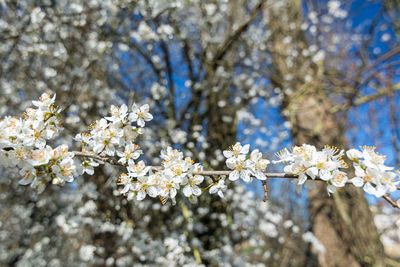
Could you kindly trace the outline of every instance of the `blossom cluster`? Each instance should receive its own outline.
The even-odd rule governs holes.
[[[82,143],[82,150],[90,155],[95,155],[113,157],[118,157],[118,164],[126,166],[127,172],[120,175],[117,183],[124,186],[121,192],[131,198],[135,196],[138,201],[143,200],[147,195],[153,198],[159,197],[164,204],[168,198],[175,202],[175,198],[179,190],[187,197],[193,198],[201,195],[202,191],[199,186],[203,182],[204,176],[197,174],[204,169],[199,163],[195,163],[190,157],[184,157],[182,152],[171,147],[161,151],[162,167],[158,168],[147,166],[143,160],[137,161],[143,152],[138,145],[134,143],[136,138],[143,133],[143,128],[147,122],[154,118],[149,112],[149,107],[147,104],[140,107],[134,104],[130,112],[125,104],[120,107],[112,106],[110,110],[111,115],[94,122],[89,128],[91,132],[78,134],[74,139]],[[99,163],[88,156],[82,163],[82,167],[83,171],[91,175],[95,172],[93,167],[97,167]],[[208,189],[211,194],[216,193],[223,198],[223,192],[226,188],[223,180],[219,180]]]
[[[143,128],[147,122],[154,118],[149,112],[149,106],[146,104],[140,107],[135,104],[132,105],[131,111],[129,111],[127,106],[124,104],[120,107],[112,105],[110,109],[110,115],[94,122],[89,127],[90,132],[77,134],[75,140],[82,143],[82,151],[101,156],[118,156],[118,164],[123,165],[135,165],[135,160],[138,159],[143,152],[138,145],[134,143],[137,136],[143,133]],[[81,162],[82,173],[86,173],[90,175],[94,175],[94,168],[103,162],[98,162],[88,157]]]
[[[355,172],[355,178],[349,179],[346,173],[339,169],[348,167],[342,158],[344,151],[339,151],[336,147],[327,146],[321,151],[317,151],[315,146],[304,144],[301,146],[295,146],[291,151],[284,149],[277,153],[279,160],[273,163],[284,162],[286,165],[284,169],[285,173],[298,175],[298,184],[304,184],[309,177],[313,180],[318,178],[328,183],[327,189],[329,193],[334,193],[337,188],[344,187],[347,183],[351,183],[357,187],[362,187],[366,193],[381,197],[389,192],[393,192],[397,190],[397,186],[400,182],[398,178],[400,173],[391,171],[394,169],[384,164],[386,157],[376,152],[374,147],[363,146],[361,150],[353,149],[346,151],[347,158],[352,161]]]
[[[266,180],[266,177],[264,173],[270,161],[262,158],[262,153],[257,149],[251,152],[250,156],[248,156],[250,146],[247,144],[243,146],[238,142],[227,150],[223,151],[224,156],[227,157],[226,164],[229,169],[233,170],[229,175],[229,180],[234,181],[238,180],[239,178],[248,183],[252,181],[252,176],[253,176],[260,180]]]
[[[55,138],[61,129],[60,123],[58,119],[59,111],[54,104],[55,98],[55,94],[52,98],[49,94],[44,93],[39,99],[38,101],[32,101],[35,108],[28,108],[24,114],[24,118],[14,117],[7,117],[0,121],[0,149],[9,148],[19,148],[23,147],[28,148],[36,148],[41,149],[46,146],[46,141]]]
[[[145,125],[146,122],[152,120],[153,116],[149,112],[149,108],[148,104],[138,107],[135,103],[132,107],[132,111],[128,113],[128,108],[125,104],[120,107],[112,105],[110,109],[110,116],[98,120],[91,124],[89,133],[80,133],[74,139],[82,143],[83,150],[93,152],[100,155],[109,156],[120,156],[119,163],[124,164],[128,162],[133,161],[139,157],[142,153],[139,146],[134,143],[137,136],[143,133],[142,129]],[[136,122],[136,126],[132,125]]]
[[[350,180],[356,187],[363,187],[364,191],[377,197],[381,197],[388,192],[392,192],[397,190],[397,186],[400,182],[398,179],[400,173],[392,172],[393,168],[385,165],[386,157],[376,152],[374,147],[363,146],[361,150],[351,149],[346,152],[347,156],[353,163],[356,177]]]
[[[313,180],[318,177],[328,183],[327,189],[329,193],[334,193],[338,187],[344,187],[348,179],[347,174],[339,170],[342,168],[348,168],[347,164],[343,161],[342,156],[344,155],[344,151],[339,151],[336,147],[327,146],[321,151],[317,151],[315,146],[304,144],[301,146],[294,146],[291,152],[287,149],[284,149],[277,153],[279,160],[273,163],[283,162],[285,163],[284,172],[298,175],[298,184],[303,185],[309,176]]]
[[[73,176],[76,170],[73,160],[74,154],[68,151],[67,145],[61,145],[53,149],[47,142],[57,136],[62,128],[59,119],[59,110],[54,103],[55,99],[55,94],[52,98],[49,94],[44,93],[37,101],[32,101],[34,108],[28,108],[24,114],[24,118],[14,117],[7,117],[0,121],[0,161],[3,166],[10,167],[17,167],[22,178],[19,183],[25,186],[29,184],[40,192],[44,190],[47,183],[63,185],[64,183],[73,181]]]
[[[130,112],[125,104],[120,107],[112,106],[110,110],[110,116],[102,118],[91,125],[89,133],[80,133],[74,139],[81,142],[83,151],[101,156],[118,157],[118,164],[126,166],[127,172],[120,175],[118,183],[124,186],[120,193],[128,195],[128,198],[135,196],[137,200],[143,200],[147,195],[154,198],[159,197],[163,203],[168,199],[175,201],[175,197],[180,189],[186,197],[198,197],[202,192],[199,186],[203,181],[204,177],[195,173],[201,172],[204,168],[198,163],[194,163],[192,159],[188,157],[184,158],[183,153],[170,147],[162,151],[160,156],[163,161],[161,168],[154,168],[147,166],[143,160],[137,161],[143,152],[138,145],[134,143],[136,138],[143,133],[143,128],[147,122],[153,119],[147,104],[140,107],[134,104]],[[93,167],[97,167],[99,163],[89,157],[82,162],[83,172],[90,174],[94,173]],[[210,193],[218,193],[218,195],[223,196],[222,190],[226,188],[222,181],[210,187]]]
[[[163,150],[160,155],[163,160],[161,168],[153,172],[153,168],[145,165],[144,161],[141,161],[136,164],[132,161],[128,163],[127,170],[128,170],[127,174],[122,174],[119,179],[119,183],[125,186],[121,192],[124,194],[136,195],[136,200],[143,200],[148,195],[154,198],[159,197],[164,204],[167,199],[171,199],[175,203],[175,197],[180,188],[186,197],[196,197],[201,195],[202,191],[198,186],[204,181],[204,176],[195,173],[201,172],[203,168],[199,163],[195,163],[190,157],[183,157],[183,153],[178,150],[168,146],[167,149]]]

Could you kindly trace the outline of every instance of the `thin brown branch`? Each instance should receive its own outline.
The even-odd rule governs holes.
[[[163,50],[163,55],[165,62],[165,66],[167,74],[168,80],[168,85],[170,92],[170,98],[171,116],[170,116],[172,119],[176,120],[176,116],[175,95],[175,87],[173,77],[173,71],[172,64],[170,58],[170,53],[167,44],[162,40],[161,39],[160,45],[162,52]]]
[[[128,166],[125,164],[123,164],[113,159],[107,157],[103,157],[99,155],[87,152],[81,151],[74,151],[72,152],[75,156],[80,157],[84,157],[91,158],[104,162],[106,162],[113,165],[122,166]]]
[[[248,20],[240,26],[239,26],[235,32],[226,39],[218,49],[212,61],[214,68],[218,63],[218,61],[222,59],[232,46],[235,42],[237,40],[238,40],[242,33],[246,31],[249,26],[252,22],[257,16],[260,11],[262,11],[265,3],[265,1],[261,1],[250,13],[250,16]]]
[[[129,47],[136,50],[145,60],[151,67],[151,68],[158,77],[160,78],[161,74],[161,71],[156,64],[157,63],[154,63],[152,59],[139,45],[134,42],[126,42]]]
[[[264,192],[264,196],[263,200],[265,203],[268,199],[268,188],[265,180],[262,181]]]
[[[233,171],[225,170],[217,170],[213,171],[202,171],[195,174],[197,174],[206,176],[217,175],[223,175],[227,176]],[[271,178],[298,178],[298,176],[294,174],[280,173],[264,173],[266,177]]]
[[[168,6],[170,7],[167,7],[157,13],[150,16],[146,17],[143,18],[143,21],[150,21],[158,18],[165,13],[174,9],[174,7],[172,6]]]
[[[390,198],[390,194],[386,194],[383,196],[383,200],[384,198],[388,203],[392,205],[392,207],[396,208],[400,208],[400,207],[394,200]]]

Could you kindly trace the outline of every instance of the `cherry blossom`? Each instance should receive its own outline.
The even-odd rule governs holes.
[[[224,191],[226,191],[227,187],[225,184],[225,180],[224,179],[220,179],[218,182],[210,187],[209,192],[210,194],[214,194],[217,193],[219,197],[224,198]]]
[[[284,168],[285,173],[289,173],[298,175],[298,184],[304,184],[308,178],[315,180],[316,178],[320,178],[328,183],[327,189],[329,193],[333,193],[336,189],[336,187],[343,187],[347,180],[347,177],[345,173],[338,171],[342,168],[348,168],[342,158],[344,151],[339,151],[336,147],[326,146],[323,150],[319,151],[312,145],[304,144],[301,146],[295,146],[291,153],[289,150],[285,149],[278,153],[279,160],[274,162],[283,162],[287,165]]]
[[[388,192],[393,192],[397,190],[396,186],[400,183],[399,178],[399,172],[392,172],[393,168],[384,164],[386,157],[376,152],[374,147],[363,146],[361,151],[353,149],[347,151],[348,158],[353,161],[353,166],[355,170],[355,177],[349,180],[357,187],[363,187],[364,191],[377,197],[381,197]]]
[[[132,109],[132,113],[130,113],[129,118],[130,120],[134,122],[136,121],[138,126],[140,127],[144,127],[145,126],[145,122],[149,121],[153,119],[153,117],[149,112],[149,106],[148,104],[142,105],[144,106],[139,107],[135,104],[133,104]]]
[[[238,142],[227,150],[224,150],[223,153],[226,158],[226,164],[229,169],[233,170],[229,175],[229,180],[234,181],[238,180],[239,178],[246,182],[252,182],[252,176],[255,176],[257,179],[264,180],[267,178],[263,173],[267,167],[270,162],[268,160],[262,159],[262,153],[257,150],[252,151],[250,156],[248,157],[249,150],[250,146],[247,144],[243,146]]]

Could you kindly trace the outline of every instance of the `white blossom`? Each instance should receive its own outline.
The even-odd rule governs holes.
[[[135,104],[134,103],[132,107],[132,111],[129,115],[129,119],[134,122],[136,121],[138,126],[140,127],[144,127],[146,121],[149,121],[153,119],[153,117],[149,112],[149,106],[148,104],[142,105],[144,106],[139,107]]]
[[[352,149],[348,151],[347,155],[353,162],[353,166],[355,170],[355,177],[349,180],[355,187],[363,187],[364,191],[377,197],[381,197],[388,192],[393,192],[397,190],[397,186],[400,182],[398,173],[392,172],[392,167],[387,166],[384,164],[386,157],[377,153],[374,147],[370,147],[364,146],[361,151]]]
[[[222,198],[224,198],[224,191],[226,191],[227,187],[225,184],[225,181],[222,179],[221,178],[218,182],[210,187],[209,192],[210,194],[214,194],[216,193]]]
[[[347,181],[347,176],[342,172],[338,170],[342,168],[348,168],[342,157],[345,151],[339,151],[336,147],[326,146],[322,151],[318,151],[315,147],[304,143],[302,146],[295,146],[292,152],[286,149],[285,149],[278,153],[279,160],[274,162],[283,162],[287,165],[284,168],[285,173],[289,173],[298,175],[298,184],[303,185],[308,178],[315,179],[318,177],[328,183],[327,187],[328,193],[332,193],[336,191],[336,187],[343,187]]]

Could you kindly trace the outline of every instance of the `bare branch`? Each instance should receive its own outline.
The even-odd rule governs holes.
[[[371,95],[361,97],[354,101],[354,102],[353,106],[357,106],[368,102],[376,100],[382,97],[387,95],[392,92],[399,90],[400,90],[400,82],[388,88],[380,90],[376,93]]]
[[[264,192],[264,196],[263,200],[265,203],[268,199],[268,188],[265,180],[262,181]]]
[[[113,159],[111,159],[107,157],[103,157],[99,155],[87,152],[82,151],[74,151],[72,152],[75,156],[80,157],[84,157],[91,158],[104,162],[106,162],[113,165],[122,166],[128,166],[126,165],[121,163]]]
[[[238,27],[238,29],[231,35],[226,39],[218,49],[212,61],[212,65],[216,66],[218,61],[222,59],[229,50],[236,40],[238,40],[242,33],[248,28],[251,23],[256,17],[261,10],[262,12],[263,6],[264,8],[265,1],[261,1],[250,13],[250,17],[249,18],[245,23]]]
[[[392,205],[392,207],[396,208],[400,208],[400,206],[392,199],[391,199],[389,194],[385,194],[383,197],[383,199],[385,199],[388,203]]]
[[[389,95],[389,94],[400,90],[400,82],[396,84],[387,88],[379,90],[374,94],[369,95],[360,97],[352,102],[351,104],[347,104],[335,106],[329,111],[333,113],[340,111],[348,110],[352,107],[358,106],[378,99],[385,96]]]

